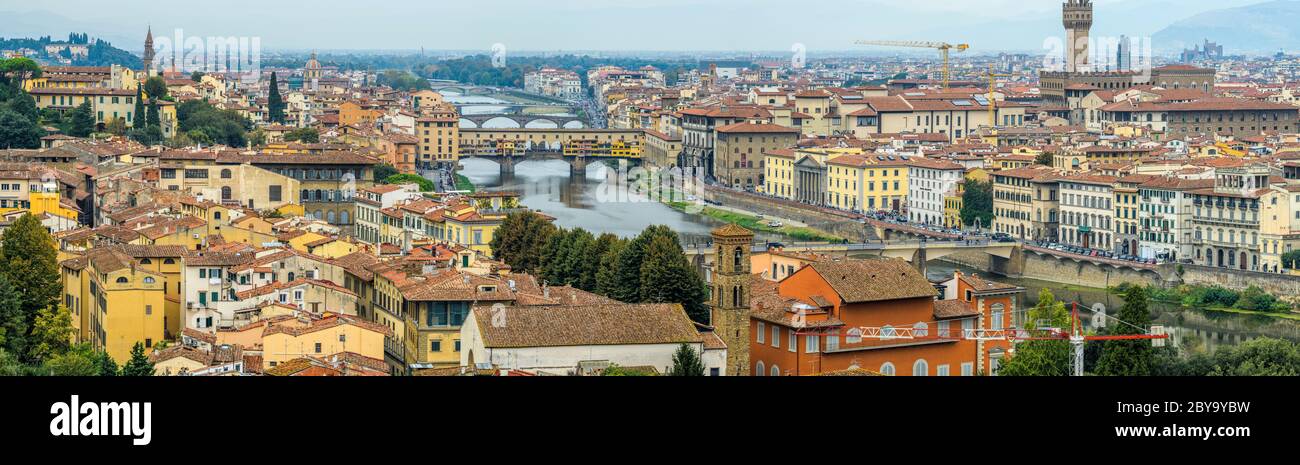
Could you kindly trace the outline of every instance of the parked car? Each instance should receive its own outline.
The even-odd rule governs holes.
[[[779,221],[772,220],[774,221],[768,221],[767,225],[772,228],[779,228],[783,226],[783,224]]]

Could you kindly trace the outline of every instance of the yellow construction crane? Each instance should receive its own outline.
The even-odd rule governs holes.
[[[1000,77],[1011,77],[1010,75],[1004,74],[998,74],[994,73],[992,65],[989,65],[986,75],[989,81],[988,84],[988,92],[987,97],[990,129],[995,130],[997,126],[996,119],[996,103],[994,93],[995,88],[996,90],[996,79]]]
[[[941,53],[943,62],[943,88],[947,89],[949,86],[950,73],[949,68],[949,56],[950,50],[955,50],[962,53],[970,47],[968,44],[950,44],[942,42],[924,41],[898,41],[876,40],[861,40],[854,42],[859,45],[866,45],[938,49]]]

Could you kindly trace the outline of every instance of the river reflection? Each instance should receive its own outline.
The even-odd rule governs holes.
[[[520,162],[516,165],[514,175],[502,179],[495,161],[471,158],[461,160],[462,173],[481,189],[515,191],[521,193],[521,201],[525,206],[555,217],[558,225],[566,228],[581,227],[597,234],[608,232],[624,237],[635,236],[648,226],[663,224],[677,232],[685,245],[709,243],[709,231],[724,223],[706,217],[685,214],[657,202],[622,199],[607,201],[597,194],[609,168],[602,163],[589,163],[585,178],[570,180],[568,163],[558,160],[541,160]],[[758,235],[760,241],[781,241],[778,237],[770,235]]]
[[[1231,346],[1263,336],[1300,341],[1300,321],[1256,315],[1250,315],[1195,309],[1185,309],[1180,306],[1151,302],[1150,307],[1154,313],[1154,323],[1164,325],[1170,335],[1170,342],[1188,352],[1212,352],[1222,346]],[[1022,313],[1036,304],[1039,291],[1047,287],[1059,301],[1079,302],[1081,319],[1091,328],[1092,322],[1091,313],[1083,310],[1084,306],[1091,307],[1099,303],[1104,306],[1108,314],[1114,315],[1123,305],[1122,298],[1099,289],[1072,287],[1057,283],[1027,279],[1009,278],[965,267],[932,260],[927,266],[930,279],[935,280],[950,278],[955,268],[965,273],[976,273],[994,280],[1027,288],[1017,301],[1017,307]]]

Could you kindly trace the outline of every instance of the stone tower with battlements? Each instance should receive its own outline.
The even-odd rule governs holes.
[[[1065,57],[1065,72],[1081,72],[1090,70],[1089,47],[1090,30],[1093,22],[1093,5],[1091,0],[1067,0],[1063,5],[1063,24],[1066,30]]]
[[[711,234],[715,251],[711,299],[711,322],[715,332],[727,345],[727,376],[749,376],[750,322],[751,309],[750,305],[751,253],[754,235],[751,231],[733,224],[728,224],[713,230]]]

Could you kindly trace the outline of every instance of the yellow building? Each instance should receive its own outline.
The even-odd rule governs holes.
[[[49,169],[29,164],[13,163],[0,163],[0,217],[11,217],[20,216],[25,212],[37,217],[45,226],[56,232],[78,228],[78,219],[81,212],[72,202],[63,200],[54,174]]]
[[[944,204],[944,228],[962,228],[961,215],[961,210],[963,206],[964,181],[960,181],[956,184],[956,188],[950,193],[945,195],[943,200]]]
[[[109,122],[119,118],[123,119],[126,127],[134,127],[136,90],[99,87],[38,87],[30,91],[38,109],[52,109],[65,113],[84,103],[89,103],[95,117],[96,131],[103,131]],[[176,115],[174,103],[160,100],[158,106],[163,136],[169,138],[176,134],[178,121]]]
[[[906,204],[909,187],[908,183],[909,169],[906,156],[871,154],[862,155],[843,155],[830,158],[826,161],[827,178],[827,205],[846,210],[873,211],[879,210],[900,211]]]
[[[423,111],[425,115],[416,119],[417,155],[418,165],[422,168],[428,169],[439,165],[454,165],[458,163],[460,151],[459,146],[459,116],[454,106],[442,104]]]
[[[301,211],[301,181],[288,176],[248,164],[213,165],[213,152],[182,150],[167,150],[159,155],[159,188],[164,189],[186,191],[210,201],[235,204],[257,210],[277,209],[286,206],[293,206]]]
[[[351,316],[329,315],[317,320],[306,321],[291,319],[268,323],[262,334],[263,354],[263,369],[270,369],[290,360],[302,357],[325,358],[335,354],[352,353],[379,360],[384,358],[384,338],[392,334],[389,328]]]
[[[166,338],[165,310],[167,303],[166,279],[163,274],[149,271],[138,265],[139,261],[118,247],[92,248],[83,256],[63,261],[61,265],[61,275],[65,292],[64,303],[72,314],[75,342],[89,342],[95,348],[104,351],[120,363],[129,359],[132,347],[140,342],[147,348]]]
[[[785,199],[794,199],[794,188],[793,179],[794,169],[793,165],[796,157],[796,152],[791,149],[779,149],[764,152],[764,178],[763,193]]]

